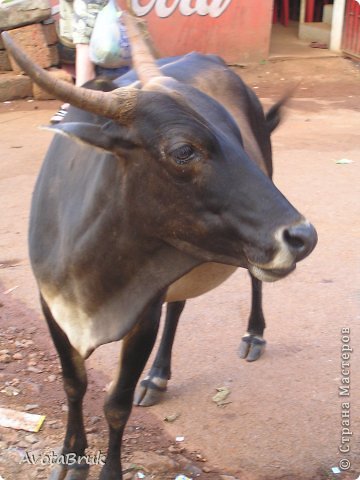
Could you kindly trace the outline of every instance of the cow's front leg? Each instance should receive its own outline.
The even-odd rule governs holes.
[[[121,459],[121,446],[124,429],[131,412],[135,387],[144,368],[155,342],[158,330],[161,312],[162,299],[158,299],[145,309],[136,325],[124,339],[121,352],[119,374],[112,386],[105,403],[104,408],[105,415],[109,426],[109,442],[106,462],[101,472],[100,480],[122,480]]]
[[[62,451],[64,462],[55,466],[52,470],[50,475],[49,480],[84,480],[88,477],[89,466],[86,462],[79,463],[75,460],[84,456],[87,443],[83,420],[82,403],[87,387],[87,378],[84,361],[77,351],[72,347],[66,335],[55,321],[45,300],[41,296],[41,304],[53,341],[58,352],[62,368],[63,382],[68,404],[68,413],[66,433]],[[68,466],[66,462],[67,458],[72,459]]]
[[[185,305],[185,301],[173,302],[167,304],[167,308],[164,329],[160,345],[156,357],[148,374],[141,382],[136,391],[134,399],[134,404],[138,406],[150,406],[160,402],[166,390],[168,381],[171,377],[171,355],[177,327],[179,319]]]
[[[250,273],[252,289],[252,299],[251,310],[249,319],[247,332],[243,337],[239,349],[239,357],[245,359],[250,362],[257,360],[262,354],[265,348],[266,342],[263,337],[265,326],[265,320],[262,308],[262,282],[253,277]]]

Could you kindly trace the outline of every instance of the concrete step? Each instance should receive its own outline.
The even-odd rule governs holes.
[[[309,23],[301,23],[299,27],[299,38],[302,40],[312,42],[317,42],[329,45],[330,41],[331,27],[329,24],[321,22],[313,22]]]

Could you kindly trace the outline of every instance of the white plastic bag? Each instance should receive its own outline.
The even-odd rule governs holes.
[[[125,28],[120,19],[122,13],[116,4],[116,0],[109,0],[108,4],[100,11],[96,19],[94,28],[91,36],[89,48],[89,53],[91,61],[95,64],[107,68],[116,68],[130,65],[131,61],[131,51]]]

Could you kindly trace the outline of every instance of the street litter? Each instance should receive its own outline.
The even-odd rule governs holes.
[[[45,419],[45,415],[40,415],[28,413],[0,407],[0,426],[21,430],[24,430],[32,432],[38,432],[40,429]]]
[[[141,472],[137,472],[136,474],[136,478],[140,479],[144,479],[145,478],[145,474]]]
[[[323,43],[314,41],[312,42],[311,42],[310,46],[311,48],[328,49],[328,45],[325,43]]]
[[[184,475],[179,475],[177,476],[176,476],[175,480],[192,480],[192,478],[190,478]]]
[[[334,474],[338,474],[342,472],[341,471],[338,467],[332,467],[332,469],[331,469]]]
[[[216,389],[218,393],[213,396],[212,401],[216,403],[218,406],[222,406],[232,402],[225,402],[226,398],[228,397],[231,392],[229,388],[227,387],[218,387],[220,388],[216,388]]]
[[[353,163],[353,160],[348,159],[344,158],[342,159],[340,159],[335,162],[337,164],[349,164]]]
[[[20,394],[21,392],[20,390],[11,385],[6,385],[1,391],[1,393],[3,393],[8,396],[16,396]]]
[[[164,421],[169,422],[173,422],[180,417],[180,414],[178,413],[173,413],[175,414],[171,414],[164,417]]]
[[[39,406],[38,404],[27,404],[25,407],[25,411],[28,411],[33,410],[40,407]]]
[[[176,442],[183,442],[185,439],[185,437],[183,436],[178,436],[175,438]]]
[[[6,295],[10,293],[16,289],[18,288],[18,286],[14,286],[16,287],[13,287],[3,292],[4,295]]]

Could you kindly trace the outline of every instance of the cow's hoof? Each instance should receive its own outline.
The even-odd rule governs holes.
[[[52,469],[48,478],[48,480],[64,480],[68,471],[66,466],[60,465],[55,465]]]
[[[80,465],[69,466],[67,474],[64,480],[86,480],[88,476],[89,472],[89,465],[87,464],[82,464]]]
[[[167,388],[167,380],[159,377],[152,377],[148,376],[142,381],[141,381],[136,390],[134,397],[134,405],[148,407],[159,403],[163,398],[165,392]]]
[[[242,339],[239,349],[239,354],[240,358],[245,359],[250,362],[255,361],[261,356],[265,349],[266,342],[261,336],[250,334],[246,334]]]

